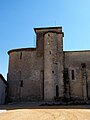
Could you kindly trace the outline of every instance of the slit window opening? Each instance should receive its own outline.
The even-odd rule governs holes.
[[[73,69],[71,72],[72,81],[73,80],[75,80],[75,73]]]
[[[56,86],[56,97],[60,96],[59,95],[59,89],[57,84]]]
[[[23,80],[21,80],[20,83],[20,87],[23,87]]]
[[[51,55],[51,50],[50,53]]]
[[[51,72],[54,74],[54,71]]]
[[[22,52],[20,52],[20,59],[22,59]]]

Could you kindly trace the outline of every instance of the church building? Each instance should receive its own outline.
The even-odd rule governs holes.
[[[89,50],[81,51],[64,51],[63,48],[63,40],[64,34],[62,31],[62,27],[50,27],[46,28],[34,28],[34,30],[36,34],[36,48],[25,48],[13,49],[9,51],[8,52],[9,58],[8,79],[8,99],[10,102],[27,101],[56,101],[57,99],[62,100],[66,98],[67,99],[72,100],[70,99],[77,100],[81,100],[86,101],[90,99],[90,52]]]

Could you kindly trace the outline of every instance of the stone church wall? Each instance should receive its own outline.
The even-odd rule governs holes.
[[[89,99],[90,99],[90,51],[63,51],[63,36],[62,27],[53,27],[49,28],[35,28],[34,30],[36,34],[36,48],[24,48],[11,50],[8,52],[9,56],[9,60],[8,79],[8,100],[12,102],[17,101],[55,101],[55,99],[57,99],[61,100],[62,98],[77,99],[83,100],[85,101]]]
[[[71,97],[72,97],[76,98],[81,99],[83,100],[85,95],[86,96],[88,96],[86,97],[90,99],[90,51],[80,51],[82,52],[78,51],[66,51],[68,52],[64,52],[65,58],[65,68],[68,68],[69,75],[70,87],[70,91]],[[85,70],[84,77],[83,74],[83,69],[82,64],[85,64],[86,65]],[[87,78],[86,79],[86,83],[83,82],[83,77]],[[74,75],[73,77],[75,78],[72,78],[72,73],[73,75],[72,71],[74,71]],[[84,86],[86,86],[86,93],[85,91]]]
[[[22,101],[26,100],[25,101],[31,100],[35,101],[33,100],[42,100],[42,93],[43,89],[42,91],[42,86],[41,82],[43,78],[42,77],[42,69],[43,65],[42,60],[40,60],[41,57],[37,55],[36,49],[21,49],[23,50],[19,50],[11,51],[9,54],[9,71],[8,75],[9,91],[9,95],[8,95],[10,100],[17,101],[17,100],[20,101],[20,100]]]
[[[36,34],[36,48],[26,48],[10,50],[8,53],[9,55],[9,61],[8,80],[9,85],[8,92],[8,97],[9,101],[45,101],[43,100],[51,101],[49,100],[53,101],[55,96],[56,96],[56,85],[60,86],[58,92],[60,97],[61,96],[63,95],[63,53],[63,35],[62,28],[60,27],[52,27],[50,28],[36,28],[34,29]],[[49,47],[47,48],[47,39],[51,42]],[[51,37],[46,37],[46,34],[47,36],[49,31]],[[47,64],[44,63],[48,62],[47,63]],[[49,57],[48,55],[49,52]],[[48,66],[50,65],[51,67]],[[50,55],[51,53],[51,57]],[[52,90],[51,88],[52,86]],[[48,88],[48,92],[47,90]]]
[[[63,42],[62,36],[63,38],[62,34],[50,32],[49,32],[45,34],[44,37],[44,93],[45,101],[49,100],[50,101],[54,101],[55,97],[58,96],[56,97],[61,97],[63,93],[62,94],[63,88],[63,74],[62,76],[63,72],[62,74],[63,68],[63,55],[62,40]],[[56,90],[57,89],[59,90]]]

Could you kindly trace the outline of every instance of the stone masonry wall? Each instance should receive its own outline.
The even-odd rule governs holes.
[[[62,91],[61,81],[63,81],[63,77],[61,73],[60,75],[59,72],[61,72],[63,67],[60,67],[64,65],[62,64],[61,66],[62,61],[63,61],[62,59],[63,57],[61,53],[63,53],[63,38],[62,40],[63,36],[62,29],[61,27],[54,28],[56,27],[52,28],[35,28],[36,35],[37,41],[36,40],[37,46],[37,53],[38,53],[42,52],[43,56],[42,58],[43,62],[43,87],[42,85],[43,91],[43,97],[44,101],[53,101],[55,96],[56,96],[56,85],[58,85],[58,87],[60,83],[59,91],[60,95],[61,95]],[[58,79],[58,75],[59,73],[59,77]]]
[[[62,96],[62,93],[63,89],[62,91],[63,87],[62,89],[63,81],[63,74],[62,76],[63,72],[62,73],[63,69],[63,55],[62,40],[63,42],[62,38],[62,34],[60,34],[60,35],[56,33],[49,32],[45,34],[44,37],[44,97],[45,99],[43,100],[48,101],[54,101],[54,99],[56,96],[56,86],[58,86],[58,95],[59,93],[58,97]]]
[[[9,61],[8,80],[9,87],[8,90],[8,97],[9,101],[43,101],[47,99],[48,98],[47,102],[50,98],[53,102],[55,95],[56,97],[56,85],[60,86],[59,87],[59,96],[62,96],[63,82],[63,72],[62,74],[63,68],[63,43],[62,36],[63,38],[62,28],[60,27],[53,27],[49,28],[36,28],[34,29],[36,33],[36,48],[27,48],[11,50],[8,52],[9,56]],[[46,37],[46,35],[48,35],[46,32],[50,32],[50,38],[49,36],[44,38],[44,33]],[[48,78],[47,73],[47,72],[51,72],[49,76]],[[50,46],[48,46],[48,42],[50,42]],[[47,87],[48,91],[46,89]],[[47,84],[50,83],[49,85]],[[47,93],[49,92],[50,94]],[[61,75],[60,73],[61,71]],[[46,82],[47,81],[49,82]],[[49,95],[51,96],[48,96]]]
[[[43,68],[42,69],[43,65],[42,60],[40,60],[41,57],[39,56],[37,56],[36,49],[35,50],[31,50],[27,51],[24,50],[20,51],[15,51],[10,53],[9,56],[10,56],[9,59],[9,71],[8,75],[9,91],[9,99],[12,101],[29,101],[34,100],[32,101],[38,100],[36,101],[41,100],[42,100],[42,82],[41,82],[43,78],[42,78],[41,74],[43,73],[41,72]],[[39,57],[39,61],[38,58]]]
[[[47,102],[47,100],[51,101],[55,99],[54,98],[56,95],[56,85],[58,82],[58,68],[57,64],[58,66],[57,53],[57,42],[58,44],[57,34],[55,33],[51,33],[49,32],[45,34],[44,37],[44,97]]]
[[[5,94],[6,86],[2,79],[0,77],[0,105],[5,104]]]
[[[69,74],[70,87],[70,91],[71,97],[75,98],[75,99],[77,98],[84,99],[84,96],[87,96],[87,95],[84,94],[89,94],[88,95],[88,99],[90,99],[90,51],[81,51],[83,52],[77,51],[78,52],[71,51],[73,52],[65,52],[65,68],[68,68]],[[83,77],[82,64],[86,64],[86,71],[85,69],[86,73],[85,72],[86,77],[84,78],[88,81],[85,81],[88,83],[83,84]],[[72,70],[74,70],[74,80],[72,80]],[[86,88],[87,89],[87,93],[86,93],[85,89],[82,88]],[[86,86],[83,85],[87,84],[86,85]]]

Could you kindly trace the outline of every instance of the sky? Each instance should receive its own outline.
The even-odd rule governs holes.
[[[90,48],[90,0],[0,0],[0,72],[7,80],[8,64],[9,57],[7,53],[7,52],[12,49],[21,48],[31,47],[35,47],[35,34],[33,28],[40,27],[51,27],[62,26],[64,34],[64,50],[89,50]]]

